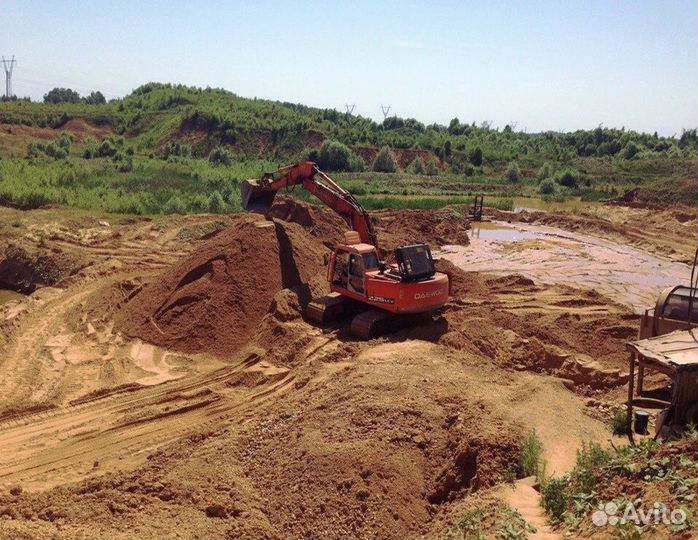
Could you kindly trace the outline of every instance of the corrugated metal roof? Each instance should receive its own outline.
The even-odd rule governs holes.
[[[635,351],[644,357],[677,368],[685,368],[691,366],[698,367],[698,330],[695,329],[691,330],[679,330],[663,335],[627,343],[628,348]]]

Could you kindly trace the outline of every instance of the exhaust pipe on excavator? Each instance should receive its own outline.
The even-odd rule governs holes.
[[[241,190],[241,198],[242,206],[244,210],[264,213],[270,209],[274,200],[276,193],[274,190],[268,190],[259,185],[259,181],[251,179],[242,181],[240,186]]]

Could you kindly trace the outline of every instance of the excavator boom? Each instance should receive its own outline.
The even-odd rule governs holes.
[[[368,213],[352,195],[319,169],[314,162],[306,161],[283,167],[273,173],[265,173],[260,180],[246,180],[241,183],[242,202],[244,210],[265,211],[270,208],[277,192],[284,188],[289,189],[299,185],[311,193],[342,217],[349,227],[357,232],[362,242],[368,244],[373,245],[380,254],[377,237]]]

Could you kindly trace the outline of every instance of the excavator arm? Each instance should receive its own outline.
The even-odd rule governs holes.
[[[265,173],[260,180],[244,180],[241,185],[242,205],[245,210],[266,210],[271,206],[276,192],[283,188],[292,188],[298,184],[319,199],[343,218],[349,227],[357,232],[362,242],[373,245],[380,256],[377,237],[368,213],[352,195],[319,169],[314,162],[306,161],[283,167],[273,173]]]

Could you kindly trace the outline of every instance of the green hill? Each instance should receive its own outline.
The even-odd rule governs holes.
[[[481,192],[508,195],[580,196],[588,199],[618,196],[629,190],[661,184],[665,198],[681,200],[696,194],[693,186],[696,152],[696,130],[686,131],[678,138],[607,128],[567,133],[527,133],[462,123],[456,117],[447,125],[426,125],[412,118],[389,117],[382,124],[360,116],[284,102],[243,98],[225,90],[152,83],[139,87],[126,97],[103,104],[73,103],[35,103],[24,100],[0,101],[0,204],[31,208],[48,202],[123,212],[155,213],[174,208],[178,211],[204,211],[214,190],[228,201],[224,210],[235,210],[237,181],[298,159],[313,159],[330,172],[346,171],[338,177],[361,195],[469,196]]]

